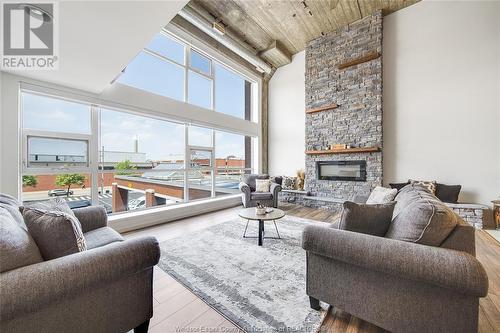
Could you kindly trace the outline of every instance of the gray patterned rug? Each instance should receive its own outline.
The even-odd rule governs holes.
[[[325,311],[320,312],[310,309],[308,297],[305,292],[305,253],[300,244],[302,230],[306,225],[322,223],[288,216],[277,222],[281,240],[265,239],[262,247],[258,247],[256,238],[241,238],[247,221],[238,218],[161,243],[161,256],[159,267],[183,284],[213,308],[246,332],[315,332],[319,327],[324,317]],[[251,221],[246,235],[256,235],[258,222]],[[276,236],[272,222],[266,222],[266,236]]]

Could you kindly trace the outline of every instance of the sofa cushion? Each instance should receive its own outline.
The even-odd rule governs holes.
[[[18,200],[11,196],[4,194],[0,194],[0,207],[3,208],[8,211],[12,218],[17,222],[19,226],[26,230],[27,230],[27,228],[24,222],[24,220],[20,211],[20,204]]]
[[[85,242],[86,240],[87,249],[92,249],[104,246],[114,242],[123,241],[123,237],[117,232],[111,228],[107,227],[104,227],[92,230],[84,234]]]
[[[428,189],[428,190],[431,194],[435,195],[436,189],[436,181],[429,181],[415,180],[411,180],[410,178],[409,183],[411,184],[420,185]]]
[[[270,190],[271,181],[268,179],[257,179],[255,180],[256,184],[256,187],[255,192],[269,192]]]
[[[251,192],[250,198],[253,200],[268,200],[272,199],[272,193],[270,192],[253,192],[252,194]]]
[[[44,261],[35,242],[30,235],[13,217],[6,209],[0,207],[0,272],[3,272]]]
[[[271,177],[270,178],[272,183],[276,183],[280,185],[282,185],[282,183],[283,177],[281,176],[273,176]]]
[[[436,192],[435,194],[437,198],[444,202],[449,203],[457,203],[461,188],[461,185],[448,185],[437,183],[436,186]]]
[[[393,212],[396,203],[392,202],[381,204],[359,204],[348,201],[343,203],[343,208],[338,229],[368,234],[381,237],[385,235],[390,225]]]
[[[282,188],[286,190],[294,190],[296,187],[296,177],[284,176],[282,178]]]
[[[392,188],[397,190],[398,191],[399,191],[404,187],[410,183],[408,181],[404,183],[389,183],[389,186]]]
[[[397,202],[394,209],[392,221],[388,231],[385,237],[394,239],[422,244],[432,246],[440,246],[442,243],[454,229],[458,222],[458,216],[450,209],[445,204],[440,201],[425,188],[417,184],[410,184],[401,190],[395,198]]]
[[[44,259],[49,260],[86,250],[86,245],[80,223],[75,217],[66,213],[57,211],[47,211],[35,208],[25,207],[23,211],[23,215],[26,224],[31,235],[35,241]]]
[[[394,200],[395,197],[397,193],[397,189],[387,188],[382,187],[380,186],[376,186],[366,201],[366,204],[381,204],[388,203]]]
[[[258,175],[256,174],[247,174],[249,175],[244,175],[243,180],[243,182],[247,184],[250,187],[251,191],[255,191],[256,189],[256,184],[255,180],[258,179],[269,179],[269,175],[267,174]]]

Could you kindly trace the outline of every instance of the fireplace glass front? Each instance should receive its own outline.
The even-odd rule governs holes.
[[[316,166],[317,176],[319,180],[353,181],[366,181],[366,160],[343,160],[341,161],[320,161],[316,162]]]

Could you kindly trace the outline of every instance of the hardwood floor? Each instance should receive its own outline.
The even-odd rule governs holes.
[[[156,266],[154,272],[154,314],[150,324],[150,333],[168,332],[241,332],[238,328],[202,301],[187,289]],[[476,245],[477,257],[486,269],[489,279],[489,292],[488,296],[480,300],[479,319],[479,333],[500,333],[500,244],[490,235],[483,231],[476,231]],[[217,212],[202,215],[123,234],[127,238],[145,235],[155,236],[161,242],[177,237],[184,234],[220,223],[237,216],[237,212],[241,207],[237,207]],[[384,330],[338,309],[332,309],[325,319],[320,331],[322,333],[364,333],[385,332]],[[280,207],[286,211],[288,215],[327,222],[334,222],[339,216],[328,211],[288,204]]]

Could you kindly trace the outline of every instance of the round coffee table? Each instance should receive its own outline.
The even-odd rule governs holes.
[[[265,214],[257,214],[255,207],[250,208],[245,208],[239,212],[239,216],[245,219],[259,222],[259,226],[258,245],[262,247],[264,236],[264,221],[273,221],[278,235],[277,239],[280,238],[278,230],[276,225],[275,220],[285,217],[285,212],[279,209],[275,208],[268,208],[273,210]],[[243,237],[248,238],[253,238],[246,235],[246,227]],[[269,238],[275,238],[277,237],[266,237]],[[247,226],[248,228],[248,221]]]

